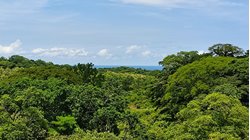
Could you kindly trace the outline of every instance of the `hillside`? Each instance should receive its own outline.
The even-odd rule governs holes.
[[[249,123],[248,117],[249,89],[249,58],[247,54],[241,55],[221,55],[210,53],[200,54],[196,51],[189,52],[180,52],[166,57],[159,63],[165,68],[161,71],[150,71],[125,67],[105,69],[96,69],[93,64],[62,65],[58,65],[40,60],[31,60],[21,56],[15,55],[8,58],[0,57],[0,137],[4,140],[11,140],[15,139],[24,140],[41,140],[45,139],[52,140],[64,139],[71,140],[81,139],[86,140],[94,140],[101,139],[105,140],[116,139],[155,139],[159,140],[180,139],[192,139],[196,140],[207,139],[212,139],[216,140],[223,139],[242,139],[247,140],[249,137],[248,127]]]

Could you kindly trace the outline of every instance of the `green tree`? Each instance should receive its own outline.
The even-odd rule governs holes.
[[[219,56],[223,56],[228,57],[226,56],[230,57],[234,57],[243,55],[243,50],[237,46],[235,46],[231,44],[216,44],[212,46],[207,49],[211,52],[211,54]]]
[[[188,52],[182,51],[180,52],[176,53],[178,54],[173,54],[168,56],[163,59],[163,61],[160,61],[159,64],[160,64],[164,67],[163,71],[165,72],[164,74],[168,75],[168,76],[172,74],[180,67],[193,62],[202,58],[202,55],[199,55],[198,51],[190,51]]]
[[[52,121],[51,124],[53,124],[55,127],[56,131],[63,135],[68,135],[73,134],[73,133],[77,126],[77,123],[74,117],[72,116],[57,116],[56,119],[57,119],[56,121]]]
[[[77,74],[66,68],[64,68],[52,65],[53,66],[41,66],[33,67],[22,69],[21,69],[9,77],[15,79],[19,77],[28,77],[32,79],[47,80],[51,78],[55,78],[67,81],[68,84],[80,84],[82,83],[79,76]]]
[[[102,74],[98,73],[98,70],[96,69],[92,63],[88,63],[86,64],[78,64],[75,66],[73,66],[73,71],[81,78],[83,83],[91,83],[95,85],[99,85],[100,87],[102,80],[103,82],[103,78]]]
[[[108,132],[104,132],[90,131],[86,131],[86,132],[81,130],[69,136],[61,136],[63,135],[57,136],[53,136],[46,138],[49,140],[120,140],[122,139],[112,133]]]
[[[2,57],[0,59],[0,66],[1,66],[5,68],[14,68],[16,67],[27,68],[35,66],[45,66],[52,65],[54,64],[50,62],[46,62],[41,60],[40,59],[35,61],[24,57],[19,55],[12,55],[9,59]]]
[[[169,77],[168,82],[166,86],[166,90],[161,102],[162,107],[159,109],[163,112],[161,113],[166,112],[173,116],[172,117],[174,120],[174,115],[181,109],[186,106],[187,103],[195,98],[211,93],[214,91],[216,86],[218,90],[218,86],[228,84],[233,85],[238,92],[234,93],[226,91],[222,91],[223,88],[220,88],[220,91],[228,95],[231,94],[231,95],[239,98],[244,104],[244,98],[248,101],[248,93],[245,88],[248,84],[248,59],[243,58],[243,59],[228,57],[209,57],[204,59],[203,59],[184,66],[178,69],[174,74]]]
[[[14,55],[10,57],[9,60],[10,62],[14,63],[16,67],[30,67],[32,64],[32,62],[28,59],[22,56],[16,55]]]
[[[93,128],[91,129],[95,129],[99,132],[112,132],[116,134],[119,134],[119,131],[117,127],[117,122],[121,117],[121,116],[120,112],[117,111],[115,107],[111,106],[109,107],[104,107],[97,110],[94,114],[92,120],[90,120],[90,123]]]
[[[76,119],[77,123],[80,127],[80,128],[87,129],[91,129],[92,127],[89,123],[91,122],[90,121],[94,116],[94,114],[104,103],[103,99],[105,99],[104,97],[104,93],[100,88],[90,85],[87,85],[83,86],[71,86],[68,91],[71,92],[69,97],[67,99],[68,104],[70,105],[70,109],[72,110],[73,115]]]
[[[177,70],[183,66],[184,66],[193,62],[196,61],[200,60],[202,58],[207,57],[210,55],[206,53],[201,54],[200,55],[198,51],[193,51],[185,52],[187,51],[182,51],[175,54],[169,55],[159,62],[163,67],[163,71],[162,72],[159,76],[159,81],[152,85],[151,92],[151,98],[157,106],[158,104],[159,106],[161,100],[165,93],[166,87],[167,82],[168,84],[168,79],[170,75],[174,74]]]
[[[111,69],[97,70],[92,63],[88,64],[79,64],[74,66],[66,65],[56,65],[39,60],[34,61],[21,56],[13,56],[9,59],[4,58],[0,58],[0,139],[6,140],[11,139],[29,140],[58,139],[74,140],[81,139],[91,140],[102,139],[192,139],[248,139],[248,121],[249,81],[249,65],[247,56],[233,57],[214,57],[209,54],[200,54],[196,51],[190,52],[180,52],[174,55],[168,56],[161,62],[164,68],[160,75],[145,70],[122,67]]]
[[[1,98],[0,115],[0,138],[6,140],[10,139],[31,140],[39,140],[44,139],[47,135],[48,125],[47,121],[44,117],[43,112],[37,108],[33,107],[23,108],[17,105],[17,103],[7,95],[3,95]]]
[[[228,139],[241,139],[245,140],[248,139],[248,109],[241,104],[239,100],[220,93],[213,93],[208,95],[202,99],[193,100],[187,104],[187,107],[183,109],[176,115],[177,121],[172,123],[166,130],[166,139],[192,139],[196,140],[213,138],[214,139],[221,139],[219,138]]]

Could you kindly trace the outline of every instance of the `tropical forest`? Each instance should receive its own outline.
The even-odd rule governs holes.
[[[177,53],[166,56],[163,60],[158,60],[163,70],[147,70],[140,68],[133,68],[124,66],[109,68],[96,68],[93,63],[86,63],[76,62],[76,65],[62,64],[56,64],[39,59],[33,60],[20,55],[13,55],[9,57],[0,57],[0,139],[5,140],[249,140],[249,52],[231,44],[216,44],[208,48],[207,52],[201,53],[198,51],[181,51]]]

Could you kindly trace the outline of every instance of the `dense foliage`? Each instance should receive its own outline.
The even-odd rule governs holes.
[[[188,140],[215,139],[213,140],[232,139],[249,139],[248,129],[249,75],[249,65],[247,52],[243,56],[243,51],[238,47],[227,44],[218,44],[209,48],[210,53],[200,54],[196,51],[182,52],[165,57],[160,63],[163,67],[162,71],[152,71],[123,67],[104,69],[96,69],[92,63],[84,64],[78,64],[73,66],[67,65],[57,65],[39,60],[34,61],[21,56],[15,55],[8,58],[0,57],[0,139],[7,140],[42,140],[46,139],[51,140],[63,139],[68,140],[91,140],[148,139],[167,140],[171,139]]]

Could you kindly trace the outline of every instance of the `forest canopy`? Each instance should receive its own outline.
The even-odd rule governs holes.
[[[72,65],[59,65],[41,60],[32,60],[18,55],[14,55],[8,58],[0,57],[0,139],[7,140],[56,140],[60,139],[71,140],[110,140],[129,139],[184,140],[219,139],[245,140],[249,139],[249,106],[249,60],[248,51],[244,52],[241,48],[230,44],[217,44],[208,48],[209,52],[201,54],[197,51],[191,51],[187,52],[183,51],[167,56],[159,63],[163,66],[163,70],[148,71],[148,70],[125,67],[101,69],[96,69],[92,63]]]

